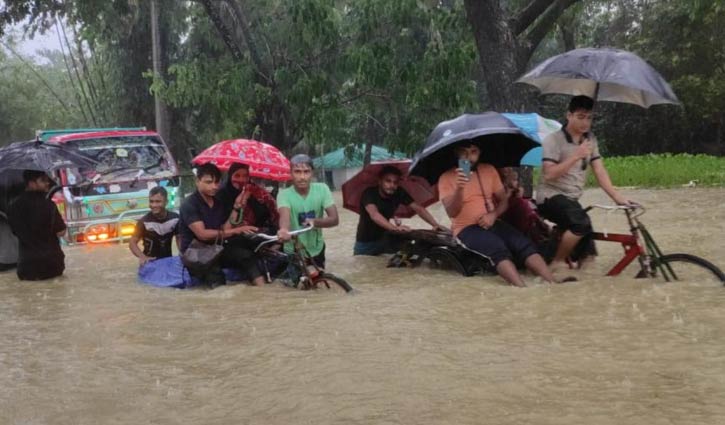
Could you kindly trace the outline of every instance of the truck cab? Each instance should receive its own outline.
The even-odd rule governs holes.
[[[168,192],[168,209],[178,209],[179,171],[176,163],[167,146],[158,133],[141,128],[115,128],[111,129],[76,129],[39,131],[36,138],[47,143],[72,146],[97,163],[93,169],[77,168],[65,168],[58,171],[56,177],[61,187],[52,197],[68,227],[66,242],[70,244],[119,240],[130,237],[133,233],[136,220],[148,211],[148,195],[151,188],[162,185]]]

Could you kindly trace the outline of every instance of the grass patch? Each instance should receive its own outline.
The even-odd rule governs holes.
[[[692,180],[699,186],[725,186],[725,157],[719,157],[707,155],[675,154],[649,154],[651,155],[604,158],[605,165],[615,186],[662,187],[677,187],[689,184]],[[596,185],[594,177],[590,172],[587,182],[588,186]]]
[[[725,187],[725,157],[719,157],[700,154],[696,155],[688,154],[648,154],[650,155],[619,157],[607,157],[603,160],[614,185],[621,187],[629,186],[655,188],[681,187],[695,181],[697,186]],[[593,174],[589,171],[587,179],[587,187],[597,187]],[[534,171],[534,182],[538,182],[540,170],[537,166]]]

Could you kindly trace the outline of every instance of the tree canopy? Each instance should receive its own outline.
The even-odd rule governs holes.
[[[512,82],[544,58],[579,46],[609,46],[635,51],[663,74],[683,102],[683,107],[659,106],[646,110],[629,105],[600,104],[595,128],[608,154],[659,152],[725,153],[723,134],[725,103],[725,1],[621,0],[615,3],[598,0],[272,0],[158,0],[162,74],[153,75],[152,68],[151,10],[148,3],[123,0],[6,0],[0,11],[0,35],[13,25],[25,23],[29,35],[37,31],[55,33],[64,43],[64,52],[50,53],[42,64],[12,52],[13,40],[4,34],[0,53],[0,143],[32,137],[35,129],[50,127],[141,125],[154,128],[154,95],[169,105],[170,142],[178,156],[188,147],[203,147],[225,138],[252,137],[270,142],[287,151],[304,150],[317,153],[348,145],[380,146],[409,153],[418,149],[436,123],[468,111],[536,111],[553,118],[562,118],[566,98],[538,95]]]

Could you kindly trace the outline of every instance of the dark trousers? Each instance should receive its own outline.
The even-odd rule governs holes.
[[[582,206],[579,202],[563,195],[557,195],[550,198],[546,198],[544,202],[538,206],[539,213],[545,218],[555,223],[561,232],[570,231],[574,234],[583,237],[573,250],[570,256],[573,260],[578,261],[589,255],[596,255],[597,253],[595,244],[592,235],[593,230],[590,218]]]
[[[36,259],[24,261],[22,254],[17,264],[17,275],[20,280],[36,281],[49,279],[61,276],[65,269],[63,252],[56,256],[49,255],[43,262]]]
[[[465,246],[486,256],[496,265],[503,260],[512,260],[518,266],[522,266],[527,258],[532,255],[538,253],[536,248],[531,241],[517,230],[507,223],[498,219],[490,229],[484,229],[477,225],[471,225],[463,229],[457,236]]]
[[[312,258],[316,265],[323,269],[325,268],[326,258],[325,254],[326,250],[326,245],[323,245],[323,247],[320,253],[313,257]]]
[[[17,267],[17,263],[0,263],[0,272],[10,270]]]
[[[545,218],[555,223],[558,227],[564,231],[568,230],[579,236],[585,236],[592,232],[591,220],[579,202],[562,195],[557,195],[550,198],[546,198],[544,202],[538,206],[539,212]]]
[[[353,255],[359,255],[376,256],[382,254],[389,254],[396,253],[401,247],[404,241],[387,232],[379,239],[371,241],[356,241],[353,250]]]
[[[252,248],[242,238],[229,240],[225,245],[219,260],[213,265],[203,272],[190,272],[192,276],[198,279],[203,283],[212,287],[226,284],[226,278],[223,269],[228,268],[242,271],[250,281],[262,275],[257,262],[257,258]]]

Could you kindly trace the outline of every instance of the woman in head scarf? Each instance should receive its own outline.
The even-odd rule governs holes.
[[[251,182],[249,174],[249,166],[239,163],[233,163],[229,169],[227,179],[218,196],[225,208],[226,213],[230,215],[230,223],[234,226],[252,226],[257,227],[259,232],[273,235],[277,233],[279,218],[276,202],[274,198],[262,187]]]

